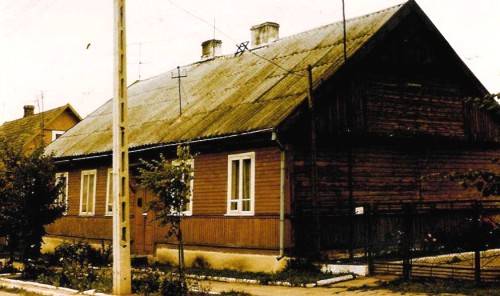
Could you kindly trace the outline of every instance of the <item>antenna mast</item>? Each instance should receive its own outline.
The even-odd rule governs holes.
[[[183,115],[182,114],[182,105],[181,86],[181,79],[188,76],[185,74],[181,74],[180,68],[181,67],[177,66],[177,75],[173,75],[175,74],[171,73],[171,78],[173,79],[177,79],[178,81],[178,89],[179,107],[179,116]]]

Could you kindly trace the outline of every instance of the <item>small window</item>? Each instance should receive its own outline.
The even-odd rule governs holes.
[[[52,130],[52,141],[53,141],[57,139],[65,133],[65,131],[57,130]]]
[[[61,181],[64,185],[63,184],[64,191],[59,195],[57,200],[58,204],[59,204],[63,203],[65,206],[65,210],[63,214],[64,215],[68,214],[67,213],[68,207],[68,172],[63,172],[59,173],[56,173],[55,178],[56,176],[56,184],[61,183]]]
[[[255,177],[255,152],[250,153],[246,153],[233,155],[228,155],[228,179],[227,202],[227,215],[254,215],[254,207],[255,201],[254,197]]]
[[[81,181],[80,204],[80,215],[94,215],[95,213],[94,208],[95,210],[95,204],[96,182],[96,170],[84,170],[81,174]]]
[[[113,175],[112,168],[109,168],[107,172],[107,182],[105,211],[105,215],[108,216],[112,216],[113,214]]]

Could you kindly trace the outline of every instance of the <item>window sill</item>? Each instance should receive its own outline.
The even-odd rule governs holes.
[[[82,217],[92,217],[96,215],[93,213],[79,213],[79,216]]]
[[[254,212],[233,212],[229,213],[227,213],[223,216],[253,216],[255,215]]]

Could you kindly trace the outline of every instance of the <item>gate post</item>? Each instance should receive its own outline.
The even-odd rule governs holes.
[[[482,205],[476,200],[474,205],[473,222],[473,226],[475,235],[474,252],[474,272],[476,286],[481,284],[481,254],[480,254],[482,242],[481,241],[482,239],[480,231],[481,225],[481,213]]]
[[[411,262],[412,232],[413,221],[412,204],[403,204],[403,225],[404,223],[402,242],[402,250],[403,259],[402,257],[403,267],[403,278],[405,281],[409,281],[411,276]]]
[[[365,244],[367,261],[369,274],[372,275],[374,271],[372,250],[373,248],[373,236],[372,231],[373,217],[372,208],[370,204],[365,205],[365,223],[366,239]]]

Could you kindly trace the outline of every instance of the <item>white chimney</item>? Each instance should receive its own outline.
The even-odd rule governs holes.
[[[253,48],[271,43],[272,42],[279,39],[279,24],[272,22],[266,22],[261,24],[251,27],[251,47]]]
[[[204,60],[210,59],[221,55],[221,49],[222,41],[220,40],[215,39],[211,39],[206,41],[205,41],[201,44],[202,48],[202,54],[201,59]]]

